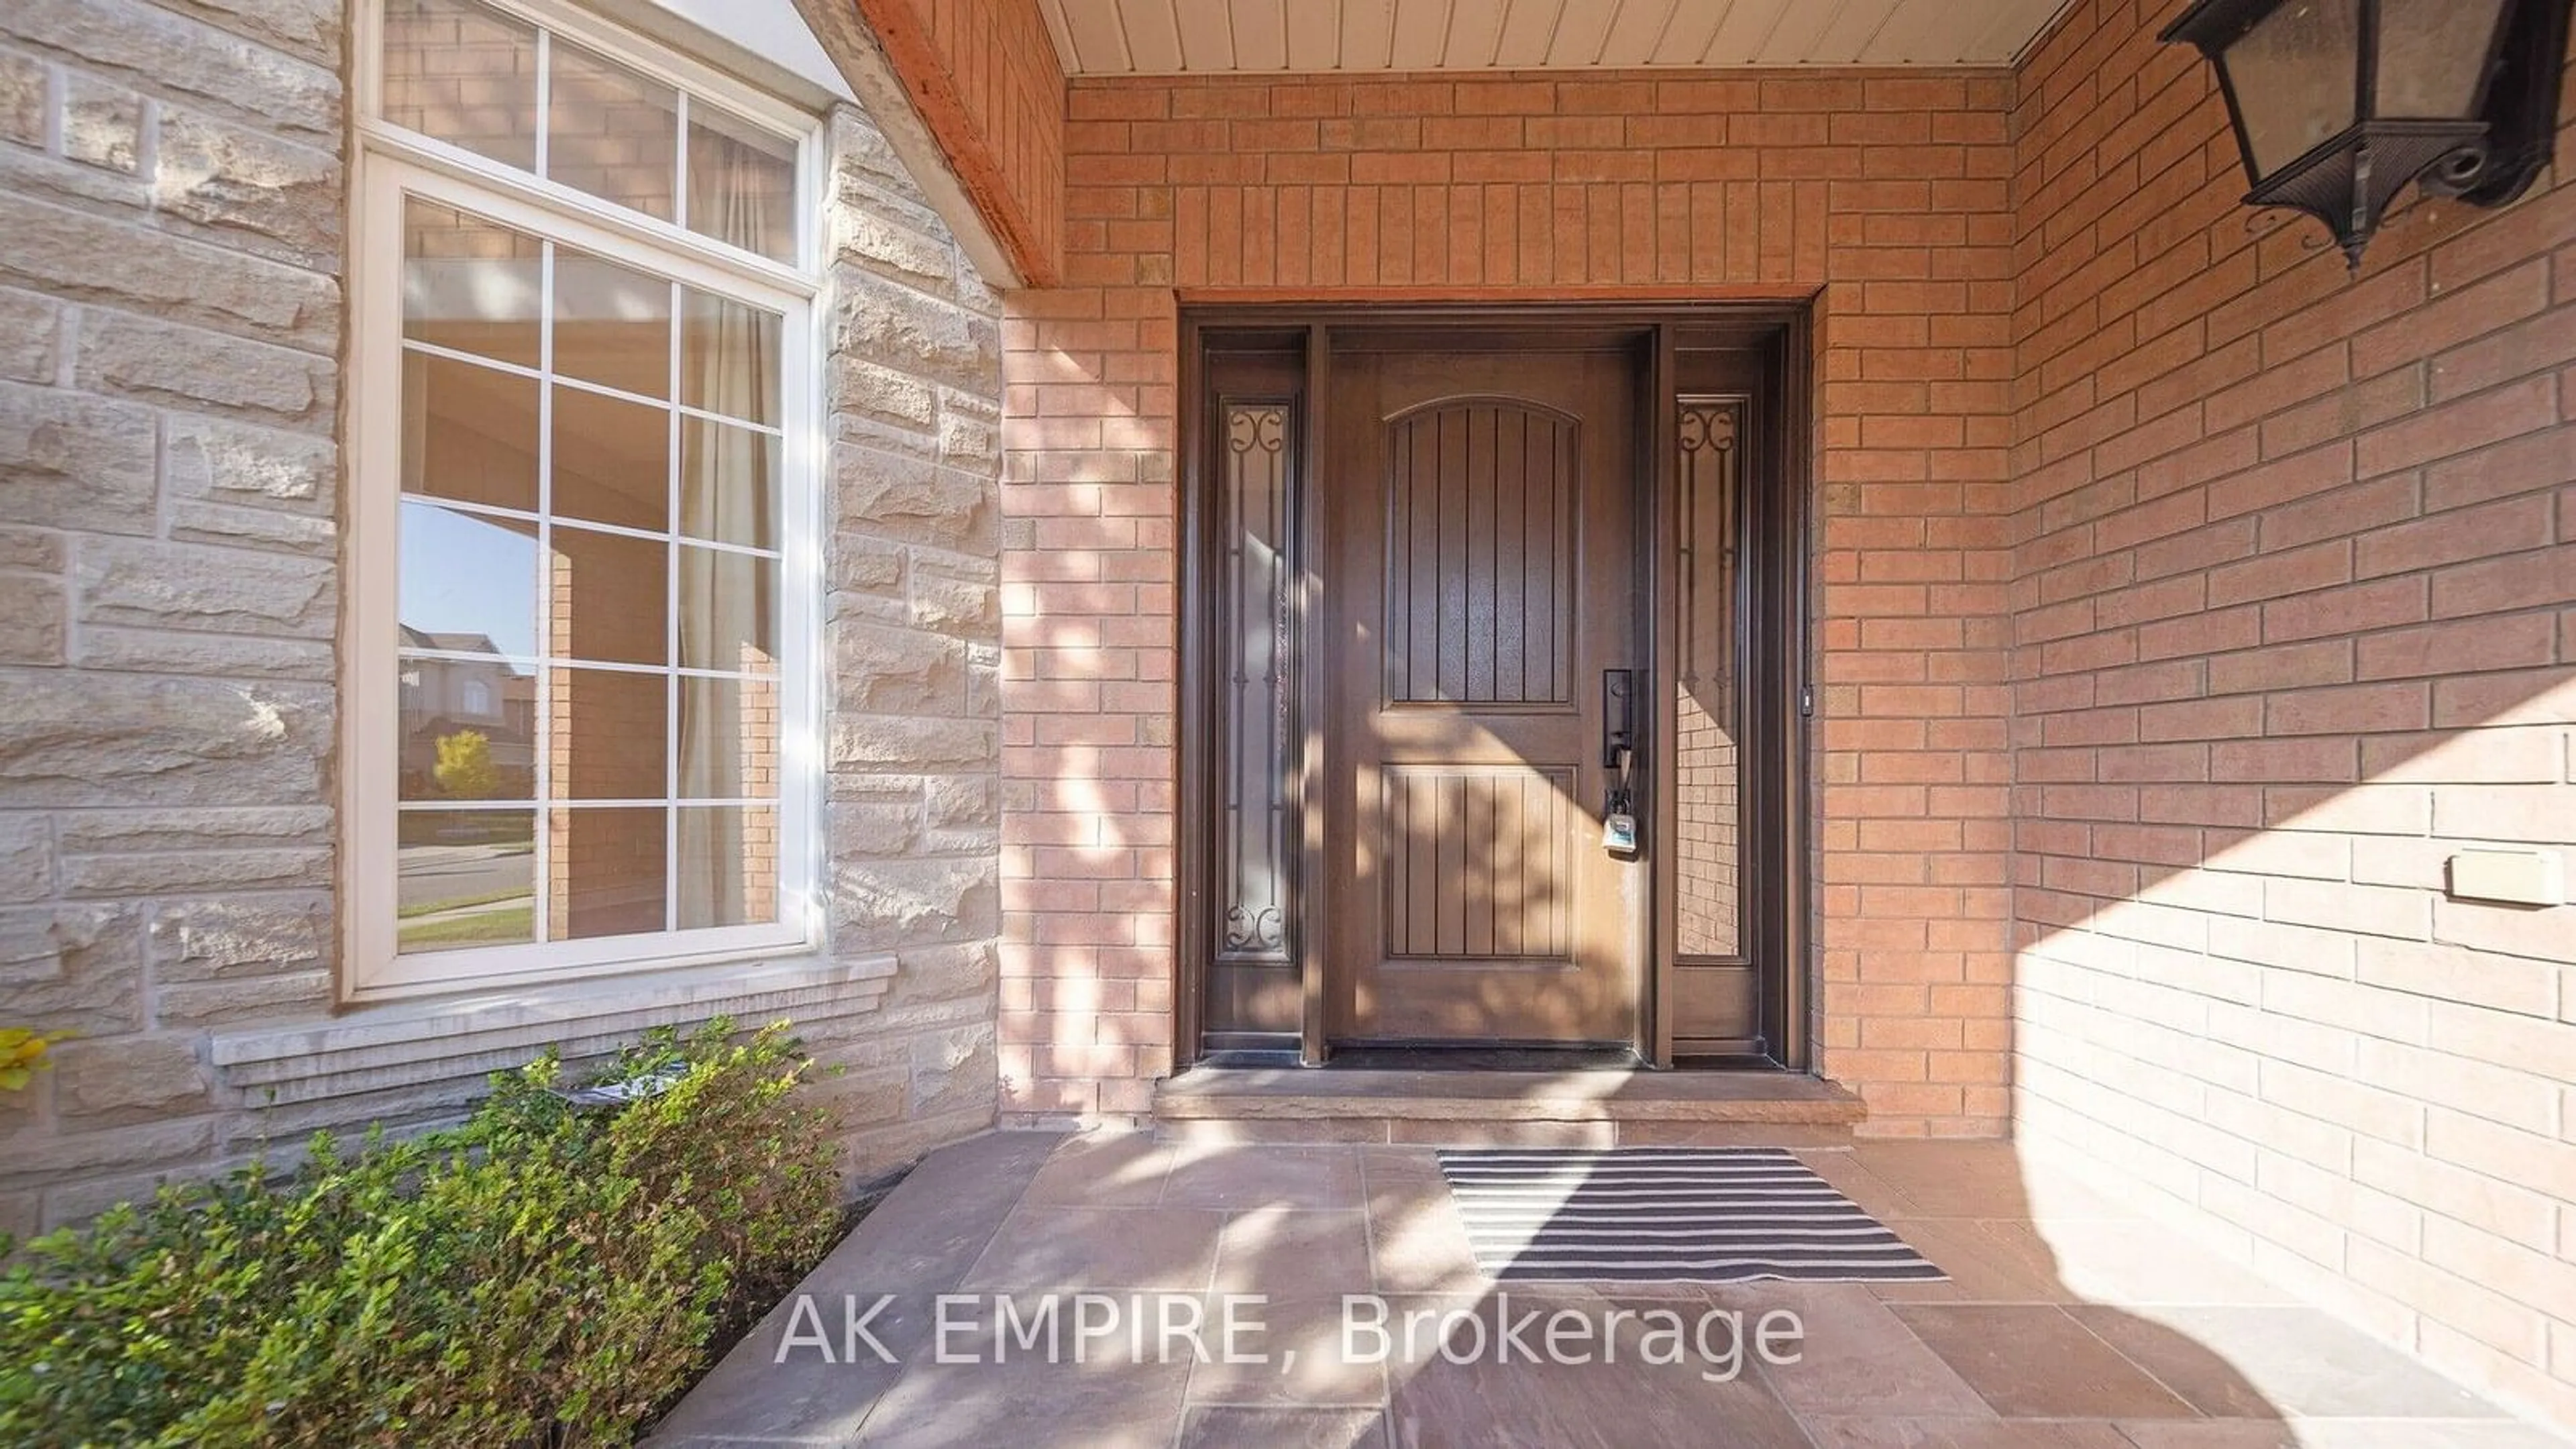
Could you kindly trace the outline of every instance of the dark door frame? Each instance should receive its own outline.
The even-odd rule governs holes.
[[[1255,379],[1234,396],[1288,404],[1292,466],[1303,469],[1327,427],[1325,382],[1336,347],[1405,345],[1462,348],[1628,344],[1640,349],[1648,382],[1638,456],[1651,467],[1649,520],[1672,518],[1679,481],[1674,447],[1680,397],[1692,391],[1693,353],[1756,353],[1771,384],[1754,417],[1758,476],[1745,550],[1763,561],[1748,628],[1762,643],[1748,661],[1745,843],[1751,875],[1767,864],[1778,871],[1779,889],[1746,889],[1744,930],[1767,975],[1761,1022],[1767,1064],[1801,1071],[1811,1067],[1813,859],[1809,723],[1814,695],[1810,618],[1813,401],[1812,302],[1625,302],[1184,304],[1180,314],[1179,563],[1174,1067],[1221,1053],[1321,1065],[1326,1057],[1324,933],[1299,928],[1312,885],[1326,870],[1317,808],[1326,671],[1304,668],[1324,608],[1309,561],[1321,490],[1297,486],[1286,526],[1293,573],[1287,600],[1294,757],[1286,768],[1288,952],[1300,990],[1300,1029],[1211,1038],[1206,1028],[1216,926],[1221,741],[1218,691],[1223,509],[1212,506],[1224,395],[1210,375]],[[1676,571],[1667,551],[1640,537],[1646,565],[1652,800],[1645,826],[1653,863],[1654,947],[1641,988],[1640,1054],[1656,1066],[1673,1066],[1675,853],[1664,843],[1675,815],[1672,751]]]

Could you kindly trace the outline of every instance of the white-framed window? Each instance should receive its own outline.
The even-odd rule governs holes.
[[[816,942],[820,447],[816,333],[822,144],[816,119],[656,44],[553,0],[367,0],[357,20],[358,155],[353,213],[348,657],[345,662],[347,996],[357,999],[801,950]]]

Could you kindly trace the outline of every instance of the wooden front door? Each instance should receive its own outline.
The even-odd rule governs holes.
[[[1603,823],[1616,778],[1614,730],[1645,728],[1639,510],[1649,484],[1637,454],[1640,362],[1634,349],[1544,351],[1349,351],[1332,357],[1319,453],[1318,556],[1324,595],[1312,660],[1325,674],[1322,789],[1326,1032],[1339,1043],[1571,1044],[1636,1042],[1651,911],[1647,858],[1606,847]],[[1648,788],[1641,751],[1628,782],[1641,803]]]

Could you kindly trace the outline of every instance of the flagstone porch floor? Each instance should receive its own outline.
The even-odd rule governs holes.
[[[660,1449],[747,1445],[1444,1446],[1814,1446],[1818,1449],[2534,1449],[2565,1444],[2232,1264],[2093,1195],[2053,1191],[2035,1208],[2011,1145],[1866,1142],[1800,1155],[1953,1275],[1951,1283],[1623,1287],[1608,1295],[1573,1285],[1496,1284],[1477,1270],[1428,1146],[1216,1146],[1137,1135],[1001,1133],[954,1146],[927,1159],[802,1285],[731,1353],[655,1432]],[[1345,1354],[1343,1294],[1382,1297],[1390,1311],[1387,1356]],[[1520,1341],[1547,1360],[1546,1323],[1574,1308],[1560,1361],[1496,1363],[1502,1325],[1541,1310]],[[994,1295],[1008,1295],[1024,1331],[1051,1297],[1059,1313],[1054,1360],[1010,1332]],[[1204,1362],[1180,1327],[1196,1312],[1209,1357],[1222,1354],[1226,1294],[1233,1299],[1247,1363]],[[1709,1314],[1708,1351],[1648,1338],[1661,1308],[1696,1332]],[[1793,1312],[1803,1335],[1765,1358],[1755,1340],[1764,1314]],[[1462,1312],[1445,1342],[1429,1324],[1406,1352],[1406,1314]],[[952,1299],[944,1363],[934,1294]],[[893,1363],[844,1331],[855,1315]]]

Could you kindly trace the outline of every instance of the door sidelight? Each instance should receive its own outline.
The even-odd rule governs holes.
[[[1602,707],[1603,763],[1607,782],[1603,815],[1603,844],[1605,849],[1622,857],[1636,855],[1639,845],[1633,786],[1636,754],[1636,695],[1634,671],[1627,669],[1604,670]]]

